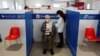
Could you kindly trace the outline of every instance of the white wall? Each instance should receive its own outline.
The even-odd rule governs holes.
[[[20,9],[19,10],[24,8],[25,4],[25,1],[23,0],[15,0],[15,2],[19,5],[16,5],[16,9]],[[20,8],[21,7],[23,8]]]
[[[33,23],[34,27],[33,30],[33,34],[34,38],[33,36],[34,40],[35,41],[41,41],[42,37],[41,36],[41,26],[44,20],[40,19],[33,19]]]
[[[26,14],[24,13],[30,11],[28,10],[0,10],[0,14]]]
[[[92,9],[99,9],[100,11],[100,6],[99,3],[100,5],[100,0],[92,0]]]
[[[67,8],[67,2],[53,2],[52,5],[53,7],[53,4],[59,4],[61,6],[58,8],[63,9]]]
[[[50,5],[51,4],[51,0],[26,0],[26,5],[29,6],[34,7],[36,3],[40,3],[42,5]]]

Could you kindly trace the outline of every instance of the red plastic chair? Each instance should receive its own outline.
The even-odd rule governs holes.
[[[8,35],[5,39],[5,49],[6,47],[6,40],[9,40],[11,44],[12,39],[13,40],[16,40],[17,42],[17,38],[18,40],[19,38],[21,43],[20,35],[20,31],[19,27],[11,27],[9,37]]]
[[[89,39],[88,40],[93,42],[100,41],[100,38],[98,38],[96,37],[94,28],[86,28],[85,33],[85,39]]]

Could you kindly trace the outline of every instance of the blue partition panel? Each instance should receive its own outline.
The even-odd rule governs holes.
[[[32,49],[33,39],[33,23],[32,16],[32,12],[26,12],[25,16],[26,22],[25,20],[26,24],[26,46],[27,50],[26,53],[27,51],[26,55],[29,56],[30,55],[31,47]]]
[[[66,16],[67,16],[66,21],[67,21],[66,30],[66,40],[68,41],[66,41],[68,45],[69,49],[70,48],[72,55],[73,56],[77,56],[77,51],[78,41],[78,37],[80,30],[79,32],[79,28],[82,26],[79,26],[79,21],[82,20],[100,20],[100,14],[90,14],[92,13],[88,14],[89,13],[85,14],[80,14],[80,12],[74,11],[72,11],[68,10]],[[96,34],[97,32],[97,37],[100,37],[100,21],[98,24],[98,28]],[[84,24],[84,23],[83,22],[83,24]],[[88,25],[87,24],[87,26],[88,26]],[[96,27],[97,27],[97,26],[96,25]],[[81,36],[80,35],[80,37],[81,37]],[[83,37],[83,36],[82,35],[82,37]]]
[[[79,21],[79,12],[71,11],[67,11],[67,16],[66,20],[67,20],[66,33],[66,38],[68,46],[70,49],[72,53],[72,56],[76,56],[77,49],[77,45],[78,35]]]
[[[97,31],[97,37],[99,37],[100,39],[100,13],[98,16],[99,19]]]

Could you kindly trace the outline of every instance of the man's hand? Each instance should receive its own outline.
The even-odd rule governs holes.
[[[48,28],[45,30],[50,31],[50,29]]]

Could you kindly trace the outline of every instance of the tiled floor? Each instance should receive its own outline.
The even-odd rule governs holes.
[[[79,45],[78,44],[77,52],[77,56],[100,56],[100,43],[87,42],[86,43],[82,45],[83,44]]]
[[[25,45],[21,45],[23,44],[19,45],[22,47],[18,50],[18,49],[13,50],[15,48],[18,48],[19,48],[17,44],[17,46],[15,45],[16,46],[13,45],[10,47],[15,47],[13,48],[12,49],[12,50],[9,50],[12,48],[8,48],[10,49],[8,50],[5,48],[4,47],[4,43],[0,43],[0,56],[26,56],[26,51],[25,53],[26,49],[25,51],[26,48]],[[6,43],[8,47],[10,44],[9,42]]]
[[[82,45],[78,45],[77,52],[77,56],[100,56],[100,43],[86,42],[85,45],[80,44]],[[22,45],[21,49],[16,51],[13,50],[13,51],[6,50],[4,47],[4,43],[0,43],[0,56],[26,56],[26,51],[25,53],[26,49],[25,51],[26,48],[25,45]],[[53,55],[50,55],[50,52],[49,52],[45,55],[43,55],[42,51],[43,53],[43,51],[42,47],[40,46],[42,46],[40,42],[36,42],[36,44],[35,42],[32,48],[30,56],[51,56]],[[66,45],[64,47],[60,49],[58,48],[54,48],[55,55],[54,56],[72,56],[69,50]],[[7,46],[9,46],[9,43],[7,43]]]
[[[49,52],[45,55],[43,55],[43,49],[41,47],[41,43],[37,42],[39,43],[35,43],[32,49],[30,56],[51,56],[50,52]],[[54,48],[54,52],[55,52],[54,56],[71,56],[69,49],[66,47],[66,44],[62,49],[56,48]]]

